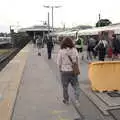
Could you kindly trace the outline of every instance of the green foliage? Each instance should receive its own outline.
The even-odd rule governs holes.
[[[102,19],[100,20],[96,23],[96,27],[101,27],[110,25],[112,22],[110,20],[106,19]]]

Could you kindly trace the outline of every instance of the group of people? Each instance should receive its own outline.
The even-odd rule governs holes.
[[[98,54],[98,58],[100,61],[104,61],[104,60],[106,56],[106,55],[111,58],[112,58],[113,61],[117,56],[118,58],[118,56],[120,53],[120,43],[119,38],[118,40],[115,34],[114,35],[113,33],[112,38],[111,40],[106,40],[104,36],[103,35],[101,40],[100,38],[100,40],[96,42],[95,47],[94,45],[92,49],[95,54],[94,56],[97,56]]]
[[[33,44],[36,44],[38,51],[38,56],[41,56],[41,48],[43,48],[45,43],[46,43],[47,47],[48,59],[51,59],[52,50],[54,46],[54,43],[52,39],[52,36],[47,37],[49,36],[44,37],[38,36],[37,36],[35,40],[35,43]]]
[[[103,61],[104,61],[105,57],[108,44],[107,40],[106,39],[105,40],[103,36],[102,39],[101,39],[98,41],[96,40],[92,37],[91,36],[88,40],[87,44],[88,46],[88,50],[87,48],[88,54],[88,59],[92,60],[92,55],[95,59],[98,55],[98,60]]]
[[[90,36],[87,41],[87,58],[88,60],[92,60],[93,56],[95,59],[98,54],[98,56],[99,60],[104,61],[105,53],[106,55],[107,41],[105,39],[101,39],[100,41],[95,40],[92,36]],[[82,52],[83,52],[84,45],[84,41],[82,37],[78,37],[78,38],[75,44],[77,49],[78,53],[80,52],[82,56],[82,61],[84,57]]]
[[[112,58],[112,60],[117,57],[118,57],[118,56],[120,53],[120,42],[116,37],[116,35],[112,35],[113,39],[112,37],[112,40],[108,41],[110,40],[106,40],[104,34],[103,35],[102,33],[101,38],[100,40],[96,40],[93,36],[89,36],[88,40],[87,41],[87,58],[88,60],[92,60],[94,56],[94,60],[98,55],[98,60],[103,61],[104,61],[104,60],[106,56],[107,55]],[[75,43],[77,50],[77,51],[81,53],[82,57],[83,60],[83,56],[82,52],[83,52],[84,41],[82,37],[78,37],[77,41]]]
[[[68,87],[70,83],[72,87],[73,87],[75,95],[76,101],[75,101],[78,106],[79,104],[79,100],[80,90],[78,78],[78,75],[80,75],[80,72],[77,74],[75,74],[76,67],[80,71],[79,62],[79,54],[77,53],[81,52],[82,54],[83,50],[84,42],[83,38],[79,37],[75,44],[73,43],[74,41],[69,37],[65,37],[61,42],[60,46],[60,50],[59,50],[57,58],[57,63],[61,76],[61,81],[63,89],[63,103],[65,104],[69,104],[69,100],[70,100],[68,92]],[[104,61],[108,44],[107,40],[104,39],[104,35],[101,40],[97,41],[93,38],[92,37],[88,40],[87,44],[87,48],[88,54],[90,59],[92,59],[91,51],[94,57],[96,57],[98,54],[98,57],[100,61]],[[51,59],[51,53],[54,45],[53,43],[52,36],[49,36],[46,41],[47,46],[48,58],[49,59]],[[120,41],[119,43],[115,36],[114,34],[113,37],[114,38],[112,42],[113,50],[114,53],[116,54],[120,53]],[[41,48],[43,45],[43,40],[39,39],[41,38],[39,36],[36,40],[36,41],[38,48]],[[39,52],[38,53],[39,55]]]
[[[58,64],[61,75],[61,80],[63,88],[63,103],[68,104],[69,104],[69,99],[68,88],[69,84],[71,84],[73,88],[75,93],[76,103],[78,106],[79,104],[79,100],[80,90],[79,86],[78,77],[79,74],[75,74],[74,71],[75,68],[72,66],[76,63],[79,69],[79,52],[82,53],[83,51],[84,42],[83,38],[79,37],[75,44],[74,44],[72,39],[68,37],[65,37],[62,41],[60,47],[60,49],[58,53],[57,64]],[[94,57],[98,56],[98,58],[100,61],[104,61],[107,52],[107,48],[109,48],[109,43],[105,38],[103,35],[99,41],[98,41],[91,37],[88,39],[87,44],[87,48],[88,54],[90,59],[92,59],[92,54]],[[117,55],[118,54],[120,53],[120,43],[118,39],[117,40],[115,35],[113,35],[112,46],[113,53]]]
[[[76,104],[79,105],[79,89],[78,74],[74,74],[73,69],[73,64],[76,63],[76,65],[79,65],[79,57],[77,49],[76,49],[72,39],[68,37],[65,37],[63,41],[61,43],[59,53],[58,51],[57,63],[59,67],[59,70],[61,74],[61,81],[63,88],[63,103],[65,104],[69,104],[69,100],[70,100],[68,92],[68,88],[69,84],[70,83],[74,89],[75,92]],[[45,42],[46,41],[48,57],[48,59],[51,59],[51,53],[54,46],[53,39],[52,41],[52,36],[47,37],[47,39],[45,40],[41,37],[39,35],[36,39],[35,43],[36,43],[38,50],[38,55],[41,55],[41,49],[44,45],[44,40]]]
[[[63,88],[63,103],[65,104],[69,104],[69,101],[68,86],[70,82],[72,86],[73,87],[75,92],[76,104],[79,105],[79,88],[78,75],[76,74],[74,74],[73,69],[73,63],[76,63],[76,65],[79,65],[79,57],[77,49],[76,49],[72,39],[68,37],[65,37],[60,46],[60,50],[59,50],[57,59],[57,63],[59,67],[59,70],[61,74],[61,81]],[[45,42],[47,46],[48,59],[51,59],[51,55],[53,47],[54,47],[54,43],[52,37],[53,36],[46,37],[46,39],[40,36],[37,36],[33,43],[36,44],[38,51],[38,55],[41,56],[41,48],[44,47]]]

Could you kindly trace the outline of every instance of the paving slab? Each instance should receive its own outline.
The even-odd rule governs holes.
[[[111,97],[106,93],[108,92],[102,93],[96,92],[92,92],[94,93],[105,103],[110,107],[114,107],[117,106],[115,107],[120,106],[120,94],[119,97]]]
[[[116,120],[120,120],[120,109],[112,109],[114,110],[109,110],[109,112],[115,119]]]
[[[109,115],[109,114],[108,110],[112,109],[116,109],[120,108],[119,104],[119,100],[116,98],[111,98],[107,95],[105,94],[107,93],[102,93],[94,92],[92,91],[89,84],[81,84],[81,88],[82,90],[85,94],[86,95],[87,95],[90,100],[99,108],[104,115]]]

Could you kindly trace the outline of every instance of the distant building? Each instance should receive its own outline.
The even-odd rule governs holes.
[[[113,23],[115,24],[111,24],[108,26],[120,26],[120,23]]]
[[[26,28],[19,29],[18,33],[19,32],[25,32],[29,34],[32,38],[36,38],[34,37],[38,35],[43,36],[48,33],[48,26],[46,25],[42,25],[40,26],[34,26]],[[79,31],[77,30],[92,28],[92,26],[86,25],[80,25],[75,27],[69,28],[63,28],[65,29],[58,27],[60,28],[54,28],[54,32],[58,32],[69,31]],[[52,31],[52,27],[51,26],[49,30],[50,30],[51,33]]]
[[[46,25],[43,25],[39,26],[35,26],[26,28],[22,28],[17,31],[20,32],[25,32],[29,34],[29,35],[33,37],[37,35],[43,36],[43,35],[48,33],[48,26]],[[52,29],[51,26],[49,30],[51,33]]]

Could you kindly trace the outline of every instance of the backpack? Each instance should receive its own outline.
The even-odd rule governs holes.
[[[93,47],[95,47],[96,43],[97,42],[93,39],[89,39],[88,44],[88,46]]]
[[[98,47],[99,50],[103,50],[107,47],[104,46],[103,40],[102,43],[101,41]]]

